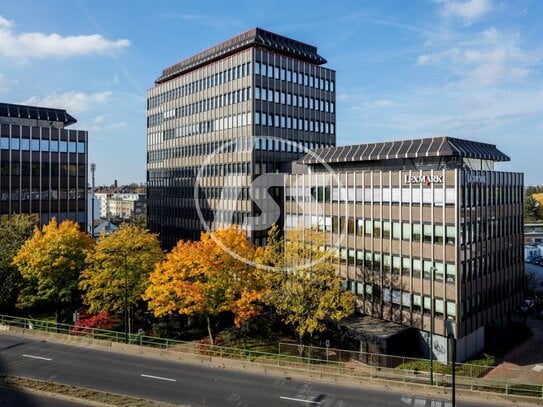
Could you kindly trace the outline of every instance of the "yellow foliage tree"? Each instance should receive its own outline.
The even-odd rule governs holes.
[[[100,238],[93,251],[88,254],[86,261],[87,266],[80,276],[79,286],[83,293],[83,302],[88,306],[91,313],[98,313],[103,311],[120,312],[125,311],[130,317],[131,313],[149,284],[149,275],[157,263],[164,258],[156,235],[139,226],[127,224],[121,224],[120,228],[108,235],[103,234]],[[128,320],[128,331],[131,331],[130,326],[131,316]]]
[[[62,304],[71,303],[79,298],[78,281],[80,272],[84,269],[86,255],[92,248],[94,243],[88,235],[80,231],[77,223],[67,220],[59,224],[54,217],[47,225],[43,226],[42,230],[36,228],[32,237],[26,241],[13,259],[13,263],[18,269],[21,274],[23,281],[18,300],[18,307],[29,307],[39,303],[53,302],[55,306],[55,314],[58,321]]]
[[[337,321],[351,314],[354,310],[355,298],[353,293],[342,289],[341,279],[337,274],[331,259],[335,258],[335,253],[326,246],[327,241],[325,233],[316,231],[312,229],[301,230],[297,229],[287,231],[284,239],[279,238],[277,228],[271,228],[267,246],[258,252],[259,262],[268,268],[267,279],[267,295],[263,301],[274,308],[285,324],[293,326],[302,352],[303,348],[304,338],[326,329],[325,320]]]
[[[149,306],[157,317],[175,313],[187,315],[202,315],[206,318],[210,343],[214,344],[214,331],[211,321],[226,310],[234,313],[236,326],[240,327],[244,322],[260,313],[259,303],[264,294],[264,284],[261,272],[250,264],[254,257],[255,248],[238,228],[232,227],[224,230],[219,230],[212,233],[202,233],[201,240],[197,242],[180,241],[163,262],[159,263],[150,277],[150,284],[143,297],[149,301]]]

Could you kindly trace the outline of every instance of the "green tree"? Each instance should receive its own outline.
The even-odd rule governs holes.
[[[157,317],[177,313],[181,315],[200,315],[206,318],[210,343],[213,344],[217,328],[216,323],[218,315],[223,312],[232,312],[235,317],[235,324],[239,327],[245,322],[260,312],[260,300],[264,294],[264,283],[261,272],[247,263],[254,259],[255,248],[240,230],[233,228],[215,231],[212,235],[204,232],[199,242],[180,241],[164,261],[158,265],[150,278],[151,283],[143,297],[149,301],[149,306]]]
[[[55,218],[41,229],[36,228],[31,238],[25,242],[13,260],[13,264],[17,267],[23,279],[17,305],[23,308],[45,303],[54,303],[56,320],[59,321],[59,317],[62,306],[74,302],[80,298],[78,287],[79,274],[85,268],[85,259],[94,243],[88,235],[80,231],[77,223],[67,220],[59,224]]]
[[[533,196],[529,196],[525,198],[524,206],[525,214],[525,221],[532,222],[542,220],[543,216],[542,217],[543,211],[541,205]]]
[[[317,332],[321,332],[326,329],[325,320],[338,321],[354,312],[355,297],[353,293],[343,290],[341,279],[337,274],[334,266],[331,261],[335,256],[335,252],[325,248],[327,243],[326,234],[312,230],[288,230],[282,243],[278,237],[277,228],[271,229],[267,245],[258,256],[260,264],[274,268],[267,273],[268,289],[264,302],[273,307],[284,323],[291,326],[294,330],[302,353],[305,339]]]
[[[0,216],[0,309],[14,309],[16,302],[20,284],[22,283],[22,277],[18,270],[13,264],[13,259],[25,241],[31,237],[38,220],[35,215],[20,214],[10,216],[6,215]]]
[[[83,302],[88,306],[91,313],[99,313],[105,311],[120,313],[126,311],[128,315],[128,331],[131,331],[132,312],[142,300],[142,296],[149,283],[149,275],[157,263],[161,261],[163,256],[156,234],[152,234],[147,230],[134,225],[123,223],[119,229],[107,235],[103,234],[96,245],[93,251],[89,252],[86,260],[87,268],[81,273],[79,287],[83,292]],[[127,304],[127,310],[124,305],[125,295]]]

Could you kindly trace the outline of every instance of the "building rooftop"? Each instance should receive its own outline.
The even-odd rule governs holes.
[[[448,157],[452,156],[495,161],[507,161],[511,159],[505,154],[497,149],[495,145],[448,137],[438,137],[434,138],[428,138],[396,141],[323,148],[314,150],[312,154],[307,154],[298,161],[303,164],[337,163],[346,162],[371,161],[406,158],[441,157]]]
[[[0,103],[0,117],[20,118],[29,119],[50,121],[63,123],[65,126],[74,124],[78,121],[74,117],[67,113],[66,110],[60,109],[23,105],[3,103]]]
[[[318,55],[316,47],[299,41],[270,32],[257,27],[247,31],[217,45],[164,69],[161,76],[154,82],[158,84],[165,82],[194,69],[198,67],[250,47],[260,47],[268,49],[278,53],[311,63],[319,65],[323,64],[327,62],[324,58]]]

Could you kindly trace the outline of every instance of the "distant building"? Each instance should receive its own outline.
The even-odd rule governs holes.
[[[59,222],[68,219],[79,223],[81,230],[86,231],[87,205],[87,147],[88,131],[66,129],[77,120],[64,110],[14,104],[0,103],[0,134],[1,138],[0,149],[0,210],[0,214],[26,213],[38,215],[41,224],[47,224],[52,217],[56,217]]]
[[[543,223],[526,223],[524,226],[524,240],[525,244],[530,245],[543,245]]]
[[[99,208],[99,217],[102,219],[108,219],[128,220],[140,215],[144,215],[146,211],[146,194],[139,192],[122,192],[121,188],[106,189],[97,190],[94,194],[100,203]]]

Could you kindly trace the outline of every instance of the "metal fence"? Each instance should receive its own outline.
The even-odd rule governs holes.
[[[121,332],[92,328],[83,328],[72,325],[4,315],[0,315],[0,325],[87,338],[121,343],[125,342],[143,347],[151,347],[176,352],[207,357],[217,357],[241,360],[264,366],[271,366],[307,372],[321,377],[332,376],[350,377],[356,379],[371,378],[429,385],[430,381],[430,361],[426,359],[418,359],[337,349],[305,346],[301,349],[297,344],[279,343],[277,353],[271,353],[246,349],[219,346],[196,342],[187,342],[138,334],[125,334]],[[512,394],[543,398],[543,372],[534,372],[527,375],[525,369],[496,368],[480,365],[456,363],[456,387],[460,388],[506,394]],[[452,365],[433,361],[433,381],[435,386],[451,387]]]

